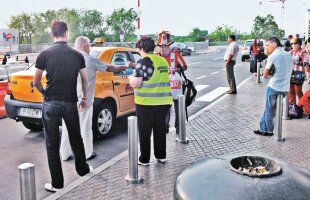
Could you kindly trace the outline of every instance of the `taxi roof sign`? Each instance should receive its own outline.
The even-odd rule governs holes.
[[[98,37],[100,38],[95,38],[94,41],[94,43],[104,43],[104,38],[102,37]]]

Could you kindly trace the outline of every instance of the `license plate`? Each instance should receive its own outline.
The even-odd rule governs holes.
[[[38,118],[42,118],[42,110],[38,109],[24,108],[20,108],[19,112],[19,116],[27,117]]]

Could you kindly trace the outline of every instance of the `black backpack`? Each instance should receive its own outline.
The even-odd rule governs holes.
[[[186,77],[184,71],[182,67],[178,67],[180,76],[183,77],[182,86],[183,94],[185,97],[185,102],[186,118],[188,122],[188,116],[187,107],[189,107],[194,101],[197,94],[197,91],[193,82]]]

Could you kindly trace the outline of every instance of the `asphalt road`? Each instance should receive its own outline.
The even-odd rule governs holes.
[[[0,120],[0,150],[1,154],[0,165],[0,199],[20,199],[18,171],[18,165],[26,162],[35,163],[35,168],[37,199],[42,199],[52,194],[44,190],[44,184],[50,181],[50,177],[47,162],[43,132],[29,132],[19,121],[18,123],[11,119],[8,118]],[[186,72],[187,77],[194,82],[199,91],[197,95],[196,100],[189,108],[189,115],[191,116],[223,95],[227,89],[228,85],[226,78],[226,73],[223,58],[225,52],[225,48],[219,48],[219,51],[205,55],[186,56],[185,59],[189,66]],[[105,140],[94,140],[94,149],[97,153],[97,157],[87,163],[96,168],[127,149],[127,116],[117,120],[113,130],[113,135]],[[248,62],[242,63],[239,55],[235,69],[235,74],[237,85],[250,76]],[[70,160],[62,163],[66,185],[79,178],[75,171],[74,161]],[[175,121],[172,114],[171,122]],[[173,132],[168,134],[175,134]]]

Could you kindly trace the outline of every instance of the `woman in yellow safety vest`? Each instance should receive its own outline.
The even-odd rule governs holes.
[[[153,53],[155,47],[155,43],[153,39],[149,37],[144,36],[137,41],[136,45],[142,57],[137,63],[134,70],[133,75],[129,77],[131,87],[135,88],[135,94],[136,114],[138,119],[138,123],[140,146],[140,152],[141,154],[139,158],[138,164],[143,165],[149,165],[151,144],[151,135],[153,130],[154,150],[154,154],[159,163],[166,163],[166,126],[165,117],[172,103],[172,97],[170,87],[168,65],[167,61],[163,58]]]

